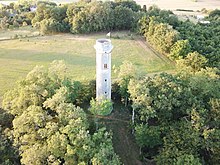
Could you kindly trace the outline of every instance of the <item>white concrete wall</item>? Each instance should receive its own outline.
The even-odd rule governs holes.
[[[113,48],[113,47],[110,40],[106,39],[100,39],[96,40],[96,45],[94,46],[96,50],[96,99],[98,100],[107,99],[111,99],[111,52]],[[107,68],[105,68],[105,65],[107,65]]]

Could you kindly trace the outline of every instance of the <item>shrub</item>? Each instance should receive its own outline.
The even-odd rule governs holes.
[[[100,101],[98,101],[94,99],[93,98],[90,102],[90,107],[91,105],[90,110],[91,112],[96,115],[101,115],[106,116],[104,115],[109,115],[113,109],[113,106],[111,101],[107,99]]]

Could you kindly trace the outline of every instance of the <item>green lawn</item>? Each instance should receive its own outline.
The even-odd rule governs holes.
[[[54,60],[64,60],[68,68],[68,73],[73,79],[78,80],[95,79],[95,52],[94,45],[96,39],[105,37],[105,33],[95,33],[97,34],[82,35],[62,34],[50,36],[42,36],[12,40],[0,41],[0,101],[4,92],[13,87],[18,79],[24,77],[35,65],[49,65]],[[112,39],[112,43],[114,47],[112,54],[112,65],[119,66],[122,62],[126,60],[130,61],[137,66],[140,71],[145,73],[149,73],[165,71],[173,69],[173,64],[163,56],[161,57],[152,52],[138,36],[133,35],[133,37],[128,36],[126,32],[119,32],[117,33],[113,33],[113,36],[120,36],[120,39]],[[115,76],[113,73],[113,79]]]
[[[35,36],[39,35],[39,31],[37,31],[37,30],[30,27],[31,26],[25,26],[27,27],[23,27],[16,29],[10,29],[0,30],[0,40],[9,39],[13,38],[17,35],[18,38],[22,37],[26,37],[26,36],[30,37],[31,36]]]

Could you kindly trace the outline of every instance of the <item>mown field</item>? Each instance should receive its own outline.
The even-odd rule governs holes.
[[[201,10],[203,8],[210,9],[214,9],[219,8],[220,4],[220,1],[218,0],[183,0],[147,0],[149,1],[143,0],[135,0],[138,4],[143,5],[150,6],[155,5],[162,9],[171,10],[181,9],[194,10]]]
[[[0,40],[0,98],[2,99],[3,94],[14,86],[17,80],[21,79],[24,76],[37,65],[43,65],[47,66],[54,60],[64,60],[68,68],[68,74],[72,79],[84,81],[85,80],[95,79],[95,52],[94,45],[96,39],[105,37],[105,33],[98,33],[96,34],[83,35],[61,34],[46,36],[41,36],[24,38],[7,40]],[[113,35],[112,43],[114,47],[112,54],[112,65],[118,66],[122,64],[122,62],[126,60],[131,62],[136,65],[140,72],[147,73],[152,73],[171,70],[174,68],[173,63],[169,61],[166,57],[156,54],[146,45],[144,40],[133,34],[132,36],[127,32],[115,32]],[[15,32],[9,31],[1,31],[0,36],[9,36]],[[25,32],[21,29],[15,34],[22,34]],[[113,78],[117,77],[113,72]],[[23,30],[27,32],[27,28]]]

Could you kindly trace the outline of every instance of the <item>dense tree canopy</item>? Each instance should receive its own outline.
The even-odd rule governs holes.
[[[2,164],[15,165],[20,164],[18,151],[17,148],[14,147],[12,143],[12,139],[11,139],[8,137],[6,135],[8,131],[8,129],[12,127],[12,124],[13,116],[7,113],[7,112],[0,108],[0,156],[0,164]]]
[[[128,92],[128,85],[131,79],[136,78],[134,77],[138,77],[137,73],[137,69],[132,63],[128,61],[124,61],[120,67],[119,66],[118,73],[118,84],[120,88],[119,87],[119,92],[123,99],[124,104],[125,102],[125,106],[127,105],[129,96],[130,96]],[[117,70],[116,71],[117,73]]]
[[[86,33],[99,31],[120,30],[129,30],[135,28],[139,17],[139,11],[141,10],[140,6],[133,1],[106,2],[97,1],[91,2],[86,2],[81,1],[70,4],[62,5],[57,7],[56,4],[48,2],[39,2],[37,6],[37,10],[36,11],[35,16],[32,20],[32,25],[40,29],[41,32],[43,33],[64,32],[69,31],[73,33]]]
[[[208,68],[204,68],[205,58],[197,53],[187,55],[186,59],[179,60],[179,64],[181,69],[178,75],[159,74],[153,77],[144,77],[140,79],[130,81],[128,88],[132,102],[132,107],[136,113],[135,118],[135,137],[143,152],[146,157],[155,159],[158,164],[181,164],[181,162],[188,164],[201,164],[205,163],[210,164],[218,164],[219,160],[219,150],[220,144],[218,135],[220,130],[218,122],[219,122],[220,84],[220,79],[216,69]]]
[[[5,94],[2,107],[14,116],[14,120],[12,121],[13,127],[11,131],[14,143],[15,146],[19,148],[19,153],[21,157],[21,164],[92,164],[96,165],[101,164],[120,164],[120,161],[118,157],[114,152],[111,139],[111,134],[106,131],[104,127],[94,132],[89,132],[89,125],[86,114],[83,109],[76,107],[73,103],[79,95],[75,92],[79,89],[73,87],[77,84],[67,79],[64,75],[66,68],[62,61],[54,61],[51,65],[49,69],[43,67],[37,66],[29,73],[25,79],[19,82],[17,88],[10,91]]]
[[[65,6],[56,6],[56,4],[55,3],[41,2],[42,3],[38,3],[37,8],[35,15],[35,16],[32,20],[32,25],[40,29],[40,31],[44,34],[56,32],[67,32],[69,29],[68,20],[67,22],[66,15],[67,7]]]
[[[70,15],[69,18],[69,19],[71,26],[72,24],[71,31],[71,32],[76,33],[86,33],[94,31],[109,30],[113,28],[114,24],[114,19],[113,15],[112,4],[111,3],[93,2],[91,3],[89,3],[82,7],[81,8],[77,7],[72,9],[72,14],[70,12],[68,13],[71,14],[71,18]],[[77,11],[76,9],[80,9]]]
[[[143,34],[146,39],[153,47],[155,49],[159,52],[166,55],[170,53],[171,49],[171,48],[174,44],[179,38],[178,30],[177,32],[172,26],[168,24],[168,22],[161,21],[162,18],[158,17],[160,16],[151,16],[147,14],[146,14],[140,19],[139,20],[138,25],[140,34]]]
[[[3,6],[0,9],[0,29],[10,29],[17,28],[20,26],[32,25],[31,24],[31,20],[33,19],[34,15],[34,13],[30,12],[30,7],[31,3],[10,3],[9,5]]]
[[[167,55],[173,60],[186,57],[188,53],[197,51],[197,52],[205,57],[208,61],[208,65],[212,67],[220,67],[219,55],[220,53],[219,46],[219,40],[220,36],[219,29],[219,10],[212,11],[207,19],[210,20],[210,24],[206,24],[200,23],[195,24],[189,21],[179,21],[177,17],[170,11],[161,10],[156,7],[151,7],[139,21],[138,24],[139,32],[144,35],[147,41],[158,51]]]
[[[175,60],[186,57],[187,54],[191,52],[190,51],[191,47],[188,40],[179,40],[176,42],[171,46],[170,53],[168,56],[170,59]]]
[[[218,20],[214,20],[216,21],[211,21],[211,23],[207,25],[205,24],[195,24],[188,22],[182,23],[181,26],[177,27],[177,29],[180,33],[180,37],[185,40],[188,40],[192,51],[196,51],[204,56],[209,60],[208,62],[210,66],[214,66],[219,67],[220,65],[219,57],[220,49],[218,45],[219,45],[219,41],[220,33],[219,34],[220,28],[219,30],[220,21]]]
[[[91,2],[81,1],[57,6],[57,4],[53,2],[41,1],[20,1],[18,4],[12,3],[8,6],[2,7],[0,10],[0,18],[5,18],[1,20],[1,28],[12,28],[24,25],[31,25],[37,28],[44,34],[48,34],[60,32],[85,33],[100,31],[119,30],[130,30],[135,28],[140,15],[141,7],[133,1],[128,1],[106,2],[97,1]],[[36,11],[31,11],[31,8],[36,8]]]

